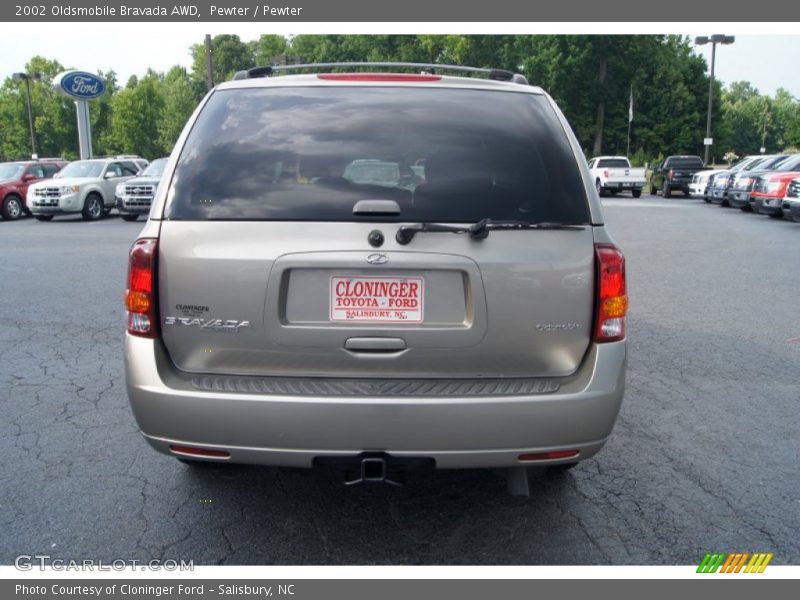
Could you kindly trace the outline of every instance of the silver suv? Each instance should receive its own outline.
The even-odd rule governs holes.
[[[33,184],[27,190],[27,207],[38,221],[48,221],[58,214],[79,213],[84,220],[97,220],[110,212],[115,204],[115,189],[117,185],[134,177],[148,164],[145,160],[126,155],[121,157],[91,159],[72,162],[50,179]]]
[[[372,72],[275,75],[294,67],[254,69],[212,90],[190,119],[167,165],[149,220],[130,252],[125,351],[127,387],[133,411],[146,440],[157,450],[187,462],[212,461],[302,467],[331,464],[345,468],[350,482],[394,479],[396,471],[417,465],[441,468],[505,468],[512,493],[527,493],[526,466],[568,468],[598,452],[610,436],[623,396],[626,359],[625,324],[627,305],[624,258],[604,227],[603,214],[583,154],[564,116],[546,93],[509,72],[415,64],[416,72],[383,72],[387,64],[358,63]],[[393,176],[353,177],[354,165],[397,165]],[[460,69],[472,76],[438,75]]]

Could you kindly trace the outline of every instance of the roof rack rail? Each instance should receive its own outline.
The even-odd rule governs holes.
[[[123,160],[144,159],[140,155],[132,154],[118,154],[116,155],[95,155],[89,159],[85,160],[105,160],[112,159],[119,160]]]
[[[359,67],[401,68],[431,71],[450,71],[486,75],[490,80],[505,81],[528,85],[527,79],[523,75],[506,70],[500,69],[429,63],[397,62],[332,62],[330,63],[316,63],[285,65],[274,65],[260,66],[245,70],[238,71],[232,79],[237,80],[262,77],[268,77],[279,72],[288,71],[330,69],[345,67]]]

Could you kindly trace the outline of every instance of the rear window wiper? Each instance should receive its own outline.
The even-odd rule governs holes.
[[[460,234],[468,234],[470,238],[479,240],[487,238],[490,230],[528,229],[549,230],[585,230],[585,225],[556,223],[552,222],[531,222],[511,220],[494,220],[486,218],[468,226],[455,226],[432,223],[419,223],[401,226],[396,233],[396,240],[400,245],[405,245],[411,242],[417,233],[424,232],[446,232]]]

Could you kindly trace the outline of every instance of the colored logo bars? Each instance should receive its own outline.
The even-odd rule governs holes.
[[[741,572],[746,573],[763,573],[769,563],[773,557],[773,553],[731,553],[727,554],[721,553],[707,553],[702,560],[696,571],[698,573],[737,573]]]

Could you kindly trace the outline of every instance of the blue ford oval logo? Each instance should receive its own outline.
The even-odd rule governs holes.
[[[81,100],[87,100],[97,98],[103,95],[105,91],[105,83],[101,78],[88,72],[76,71],[68,71],[59,75],[60,80],[59,84],[62,92],[71,97]]]

